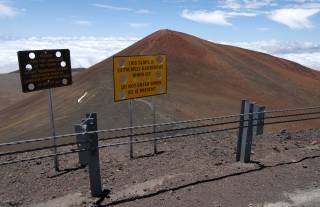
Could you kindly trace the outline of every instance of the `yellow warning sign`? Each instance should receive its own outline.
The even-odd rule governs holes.
[[[155,95],[166,94],[167,88],[167,59],[165,55],[156,55],[154,56],[114,56],[113,59],[114,81],[114,100],[119,101]]]

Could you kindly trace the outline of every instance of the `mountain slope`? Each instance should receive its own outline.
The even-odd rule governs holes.
[[[22,93],[20,77],[19,71],[16,71],[5,74],[0,74],[0,111],[5,108],[26,98],[31,95],[30,94]],[[72,71],[73,75],[74,75],[86,69],[82,68],[75,68],[77,69],[72,69]],[[37,93],[39,92],[34,92]]]
[[[240,100],[245,98],[253,100],[270,108],[306,106],[319,104],[320,98],[317,92],[320,88],[320,73],[293,62],[278,58],[265,54],[234,47],[212,43],[187,34],[166,30],[161,30],[150,35],[124,50],[116,55],[161,54],[166,54],[168,59],[168,94],[156,97],[158,117],[160,121],[166,120],[190,118],[198,118],[239,112]],[[73,124],[79,123],[85,112],[98,112],[99,129],[128,126],[128,119],[127,102],[113,103],[113,83],[112,58],[108,58],[74,77],[74,84],[68,87],[55,89],[54,102],[56,122],[58,133],[73,132]],[[0,127],[0,141],[4,141],[49,135],[47,100],[47,91],[32,95],[18,103],[0,111],[0,119],[5,121]],[[136,103],[134,124],[151,123],[151,113],[147,107],[140,103]],[[88,94],[81,103],[76,102],[86,91]]]

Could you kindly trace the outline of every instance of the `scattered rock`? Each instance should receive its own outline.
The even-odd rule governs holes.
[[[12,184],[16,183],[16,179],[12,179],[14,180],[10,180],[9,183]]]
[[[287,133],[287,129],[283,129],[280,131],[280,135],[281,133],[282,135]]]
[[[8,204],[10,206],[19,206],[19,202],[17,201],[9,201]]]
[[[279,153],[280,151],[277,146],[273,146],[272,149],[277,152]]]
[[[283,139],[287,140],[292,139],[292,136],[290,135],[288,135]]]

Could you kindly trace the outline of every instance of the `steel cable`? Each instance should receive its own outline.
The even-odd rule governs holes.
[[[135,129],[150,128],[154,126],[158,127],[162,126],[175,125],[188,123],[206,121],[224,119],[232,118],[247,115],[265,113],[265,114],[272,113],[287,112],[291,111],[308,110],[316,109],[320,108],[320,106],[313,106],[315,107],[297,108],[291,109],[275,110],[259,112],[248,113],[244,114],[236,114],[225,116],[215,117],[200,119],[189,120],[174,122],[161,123],[153,125],[153,124],[148,125],[136,126],[120,128],[110,129],[99,130],[95,131],[80,133],[72,133],[60,135],[46,137],[33,139],[19,141],[6,143],[2,143],[1,142],[0,147],[2,147],[21,144],[26,144],[35,142],[39,142],[51,140],[55,138],[55,139],[59,139],[71,137],[83,134],[97,133],[101,133],[114,132],[123,131],[133,129]],[[91,118],[89,117],[86,119],[88,120]]]
[[[206,131],[191,133],[182,134],[171,136],[159,137],[155,138],[136,141],[131,142],[134,143],[139,143],[150,142],[155,140],[159,140],[159,141],[163,140],[179,138],[189,136],[199,135],[225,131],[229,131],[239,129],[239,125],[238,127],[236,127],[221,129]],[[17,163],[22,162],[31,161],[39,159],[43,159],[51,157],[58,155],[64,155],[85,151],[87,151],[87,149],[77,150],[76,148],[75,150],[64,152],[42,156],[35,157],[26,159],[22,159],[13,161],[9,161],[0,163],[0,166]],[[310,120],[319,119],[320,119],[320,115],[319,117],[312,117],[300,119],[287,120],[283,121],[267,122],[263,124],[267,125],[278,124],[293,122]],[[130,142],[122,142],[118,143],[114,143],[105,145],[101,145],[97,148],[102,148],[126,145],[130,144]],[[252,127],[257,126],[259,125],[257,124],[253,124]]]

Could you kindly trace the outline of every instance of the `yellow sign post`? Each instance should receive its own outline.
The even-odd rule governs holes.
[[[166,94],[167,88],[167,59],[165,55],[156,55],[152,56],[114,56],[113,59],[114,81],[114,101],[120,101],[155,95]]]

